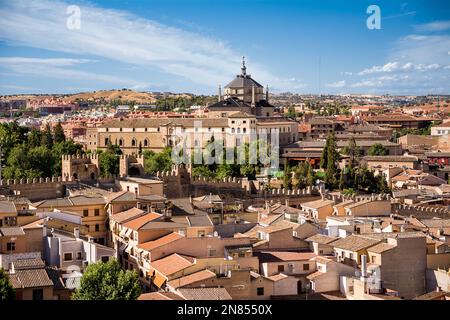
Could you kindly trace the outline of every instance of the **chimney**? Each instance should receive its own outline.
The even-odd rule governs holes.
[[[74,234],[75,238],[79,239],[80,237],[80,232],[79,228],[75,227],[74,230]]]
[[[189,195],[189,200],[192,205],[192,195]]]
[[[89,236],[88,237],[88,241],[89,243],[93,243],[94,241],[93,237]]]
[[[285,206],[289,206],[289,198],[286,198],[285,201]]]

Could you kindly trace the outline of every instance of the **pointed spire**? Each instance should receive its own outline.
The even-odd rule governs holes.
[[[221,86],[222,85],[219,85],[218,90],[218,102],[222,101]]]
[[[244,77],[246,74],[245,58],[245,56],[242,56],[242,65],[241,72]]]

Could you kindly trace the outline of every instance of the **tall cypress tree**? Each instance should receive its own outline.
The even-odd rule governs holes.
[[[324,149],[323,149],[320,161],[320,168],[325,169],[327,168],[328,155],[329,139],[331,137],[327,137],[326,143]]]
[[[336,175],[337,171],[337,162],[339,159],[339,154],[337,150],[337,144],[335,138],[334,132],[333,131],[326,141],[328,141],[327,152],[327,165],[325,175],[325,183],[329,189],[333,189],[336,187],[337,183]]]
[[[41,138],[41,144],[45,146],[49,149],[51,149],[53,145],[53,138],[50,125],[48,122],[47,124]]]
[[[54,129],[54,142],[57,143],[64,142],[66,139],[64,132],[64,131],[60,122],[58,122]]]

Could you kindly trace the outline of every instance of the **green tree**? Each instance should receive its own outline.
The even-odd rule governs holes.
[[[292,171],[290,167],[288,166],[286,166],[284,171],[283,178],[283,188],[288,189],[292,189]]]
[[[368,151],[368,155],[373,156],[381,156],[386,155],[388,154],[388,150],[381,144],[377,143],[370,147]]]
[[[119,162],[120,162],[119,158],[122,153],[120,147],[116,145],[109,144],[106,151],[102,152],[99,152],[99,161],[100,171],[102,176],[107,177],[119,174]]]
[[[289,106],[288,108],[288,112],[286,114],[287,117],[290,118],[295,119],[297,117],[297,113],[294,107],[293,106]]]
[[[141,291],[138,280],[137,272],[128,270],[126,271],[122,270],[120,264],[114,259],[112,259],[107,262],[98,262],[88,266],[81,279],[80,288],[76,290],[72,296],[72,300],[136,300],[140,294]]]
[[[58,122],[54,129],[54,143],[60,143],[65,141],[66,139],[64,131],[60,122]]]
[[[198,178],[203,177],[208,178],[212,178],[215,176],[215,172],[211,171],[209,167],[206,165],[196,165],[192,170],[192,176]]]
[[[329,144],[329,138],[327,138],[326,143],[321,155],[320,164],[320,168],[322,169],[326,169],[327,167],[328,156]]]
[[[223,163],[225,164],[221,164],[217,167],[215,175],[217,179],[222,179],[233,176],[233,169],[231,165],[229,164]]]
[[[42,132],[41,144],[49,149],[51,149],[53,145],[53,138],[50,125],[48,122],[47,124],[43,133]]]
[[[28,145],[31,148],[37,147],[41,145],[42,135],[41,137],[41,132],[34,127],[33,127],[28,135],[27,139]]]
[[[355,138],[352,136],[349,140],[348,146],[344,148],[342,152],[350,157],[349,162],[350,167],[357,167],[360,160],[361,151],[359,147],[357,146]]]
[[[15,297],[15,291],[10,282],[3,268],[0,268],[0,301],[4,301],[13,300]]]
[[[327,137],[327,164],[324,181],[328,189],[334,189],[337,185],[337,181],[336,177],[337,171],[337,163],[339,159],[339,154],[337,150],[337,144],[335,138],[334,131]]]
[[[172,166],[171,153],[172,155],[172,148],[166,147],[162,152],[156,153],[152,151],[144,151],[144,172],[151,174],[155,174],[158,172],[167,171],[171,170]]]
[[[306,162],[306,182],[307,186],[313,186],[315,183],[315,176],[314,171],[310,163],[311,162]]]

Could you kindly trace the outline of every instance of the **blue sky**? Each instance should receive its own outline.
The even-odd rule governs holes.
[[[342,1],[232,0],[143,0],[123,1],[113,0],[69,1],[0,0],[0,94],[29,93],[64,93],[119,88],[130,88],[141,91],[166,91],[211,94],[216,92],[219,84],[224,85],[240,71],[241,56],[246,55],[248,71],[259,82],[272,88],[274,92],[323,93],[416,94],[450,94],[450,2],[446,0],[439,1],[351,0]],[[381,11],[381,30],[369,30],[366,25],[368,5],[377,4]],[[65,11],[69,5],[78,5],[81,11],[79,30],[66,27],[69,16]]]

